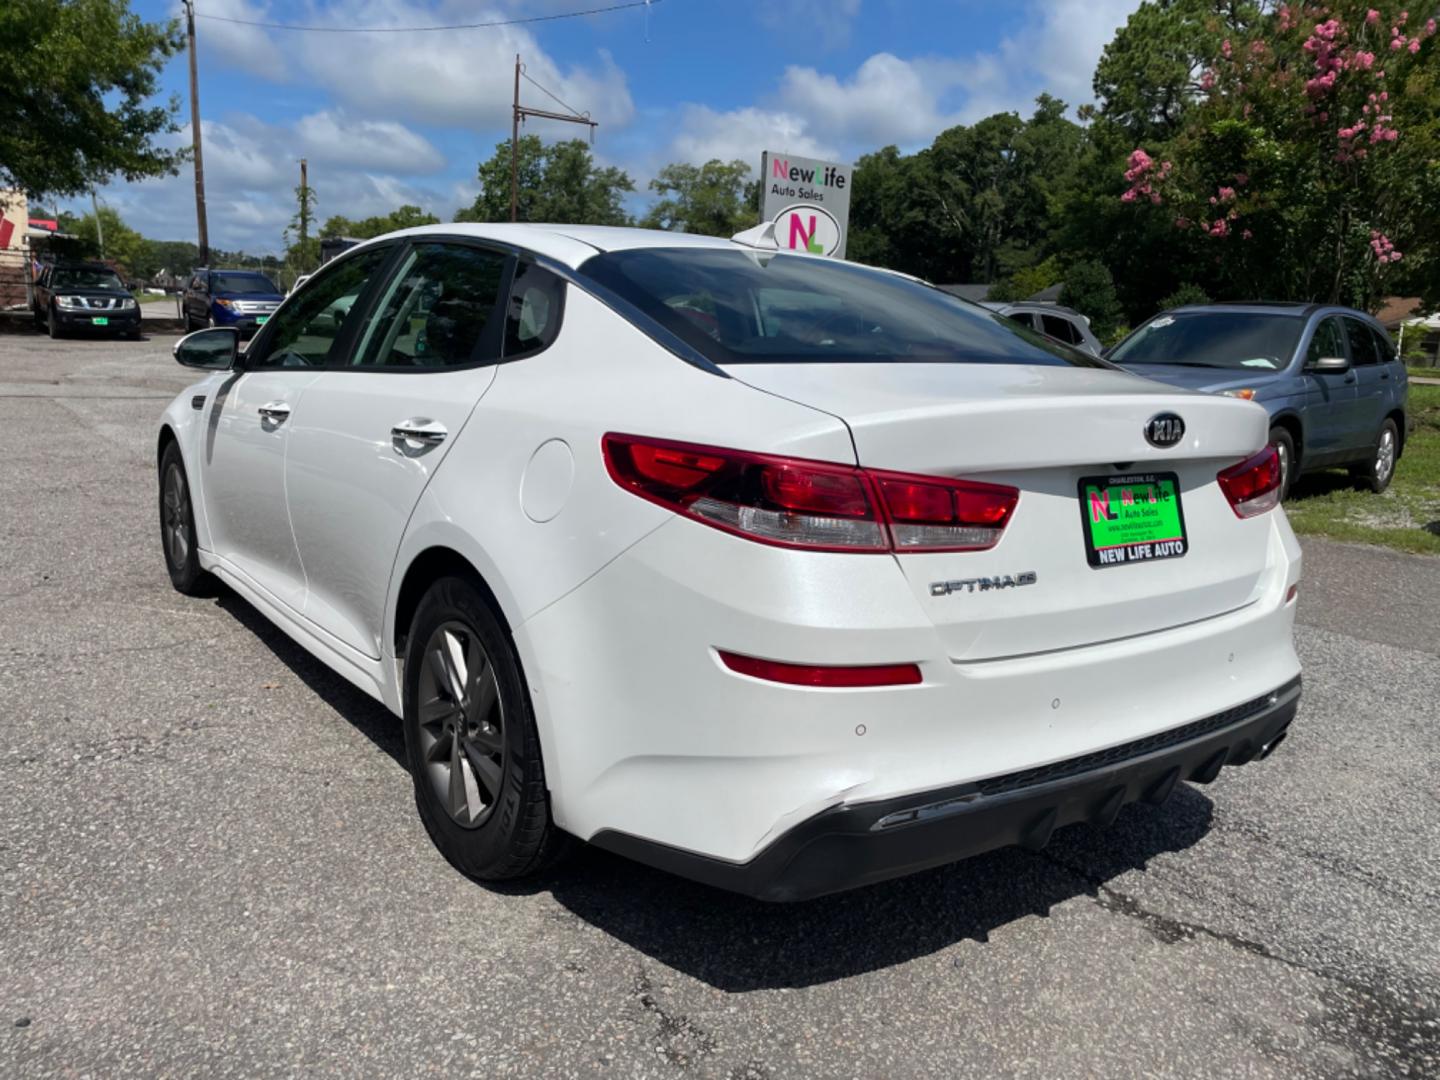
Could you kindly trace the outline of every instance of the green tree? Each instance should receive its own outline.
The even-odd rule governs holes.
[[[406,204],[387,214],[372,216],[364,219],[353,220],[340,216],[334,216],[326,220],[320,232],[321,238],[344,237],[359,239],[368,239],[403,229],[440,223],[440,219],[417,206]]]
[[[148,277],[149,254],[147,242],[139,233],[125,224],[117,211],[102,204],[99,208],[98,229],[96,216],[92,211],[67,223],[67,230],[80,239],[85,254],[90,257],[102,257],[117,262],[133,277]],[[103,232],[103,249],[99,240]]]
[[[579,139],[545,145],[538,136],[525,135],[518,142],[518,218],[522,221],[616,225],[631,224],[622,204],[623,195],[634,190],[633,180],[620,168],[596,166],[588,145]],[[509,142],[502,142],[489,160],[480,163],[476,172],[482,189],[472,205],[456,214],[456,221],[509,221],[510,212],[511,149]]]
[[[184,153],[157,145],[156,137],[176,130],[177,98],[162,107],[151,104],[164,63],[182,47],[177,22],[148,24],[130,11],[128,0],[5,0],[0,9],[0,187],[20,188],[34,195],[75,195],[102,184],[116,174],[132,180],[175,173]]]
[[[1099,217],[1131,220],[1130,229],[1170,234],[1157,247],[1210,295],[1326,301],[1373,309],[1391,291],[1410,288],[1440,300],[1440,223],[1432,210],[1440,196],[1440,48],[1434,19],[1412,18],[1399,0],[1334,0],[1325,8],[1216,3],[1187,40],[1198,75],[1193,96],[1168,128],[1151,127],[1151,140],[1131,147],[1124,161],[1110,161],[1113,204]],[[1143,91],[1139,74],[1129,83],[1114,80],[1098,112],[1097,127],[1111,126],[1123,139],[1140,130],[1128,103]],[[1131,20],[1179,19],[1195,2],[1143,7]]]
[[[1169,310],[1173,308],[1190,305],[1201,305],[1210,303],[1211,298],[1203,289],[1192,283],[1186,282],[1172,293],[1161,300],[1158,307],[1162,310]]]
[[[752,194],[751,168],[744,161],[736,160],[726,163],[713,159],[701,166],[682,163],[666,165],[648,187],[662,196],[640,223],[646,227],[728,237],[758,223],[758,208],[747,201],[747,194]]]
[[[1103,264],[1094,260],[1080,260],[1069,267],[1060,295],[1060,303],[1070,307],[1089,318],[1095,334],[1103,340],[1108,339],[1120,323],[1122,314],[1111,273]]]

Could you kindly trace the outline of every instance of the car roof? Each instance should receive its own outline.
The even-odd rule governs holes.
[[[554,259],[574,269],[597,253],[640,248],[702,248],[745,251],[754,250],[729,239],[663,230],[604,226],[532,223],[451,223],[416,227],[378,237],[376,241],[398,236],[467,236],[513,245]]]
[[[1237,312],[1272,315],[1297,318],[1307,317],[1327,306],[1305,302],[1277,301],[1230,301],[1202,304],[1183,305],[1169,310],[1169,314],[1183,313],[1188,314]],[[1337,310],[1350,310],[1336,305]]]
[[[243,276],[262,277],[269,278],[269,274],[265,271],[257,270],[217,268],[209,268],[208,273],[220,273],[237,276]]]
[[[113,272],[113,268],[101,262],[89,261],[62,261],[51,264],[52,269],[79,269],[109,271]]]

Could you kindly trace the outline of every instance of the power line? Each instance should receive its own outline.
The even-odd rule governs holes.
[[[195,12],[195,17],[214,21],[267,29],[306,32],[351,33],[410,33],[492,28],[552,21],[602,14],[637,8],[647,8],[663,0],[632,0],[628,2],[576,11],[473,23],[400,27],[382,26],[355,27],[351,26],[307,25],[265,22]]]

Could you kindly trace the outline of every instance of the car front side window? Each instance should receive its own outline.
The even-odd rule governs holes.
[[[1344,358],[1347,354],[1338,318],[1330,317],[1322,321],[1317,327],[1312,337],[1306,356],[1306,366],[1312,366],[1327,358]]]
[[[341,340],[347,317],[366,287],[391,254],[390,247],[378,247],[365,250],[328,267],[306,286],[272,318],[267,335],[258,342],[260,354],[247,359],[246,367],[256,369],[323,367],[339,359],[333,353]]]

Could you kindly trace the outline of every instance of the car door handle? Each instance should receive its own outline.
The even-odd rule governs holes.
[[[1382,372],[1380,376],[1380,381],[1387,381],[1391,378],[1388,372]]]
[[[283,423],[289,416],[291,412],[290,406],[282,401],[273,401],[259,407],[258,412],[262,420],[277,424]]]
[[[444,425],[427,418],[419,417],[402,421],[393,426],[391,430],[392,441],[398,453],[418,447],[432,447],[444,442],[448,432]]]

